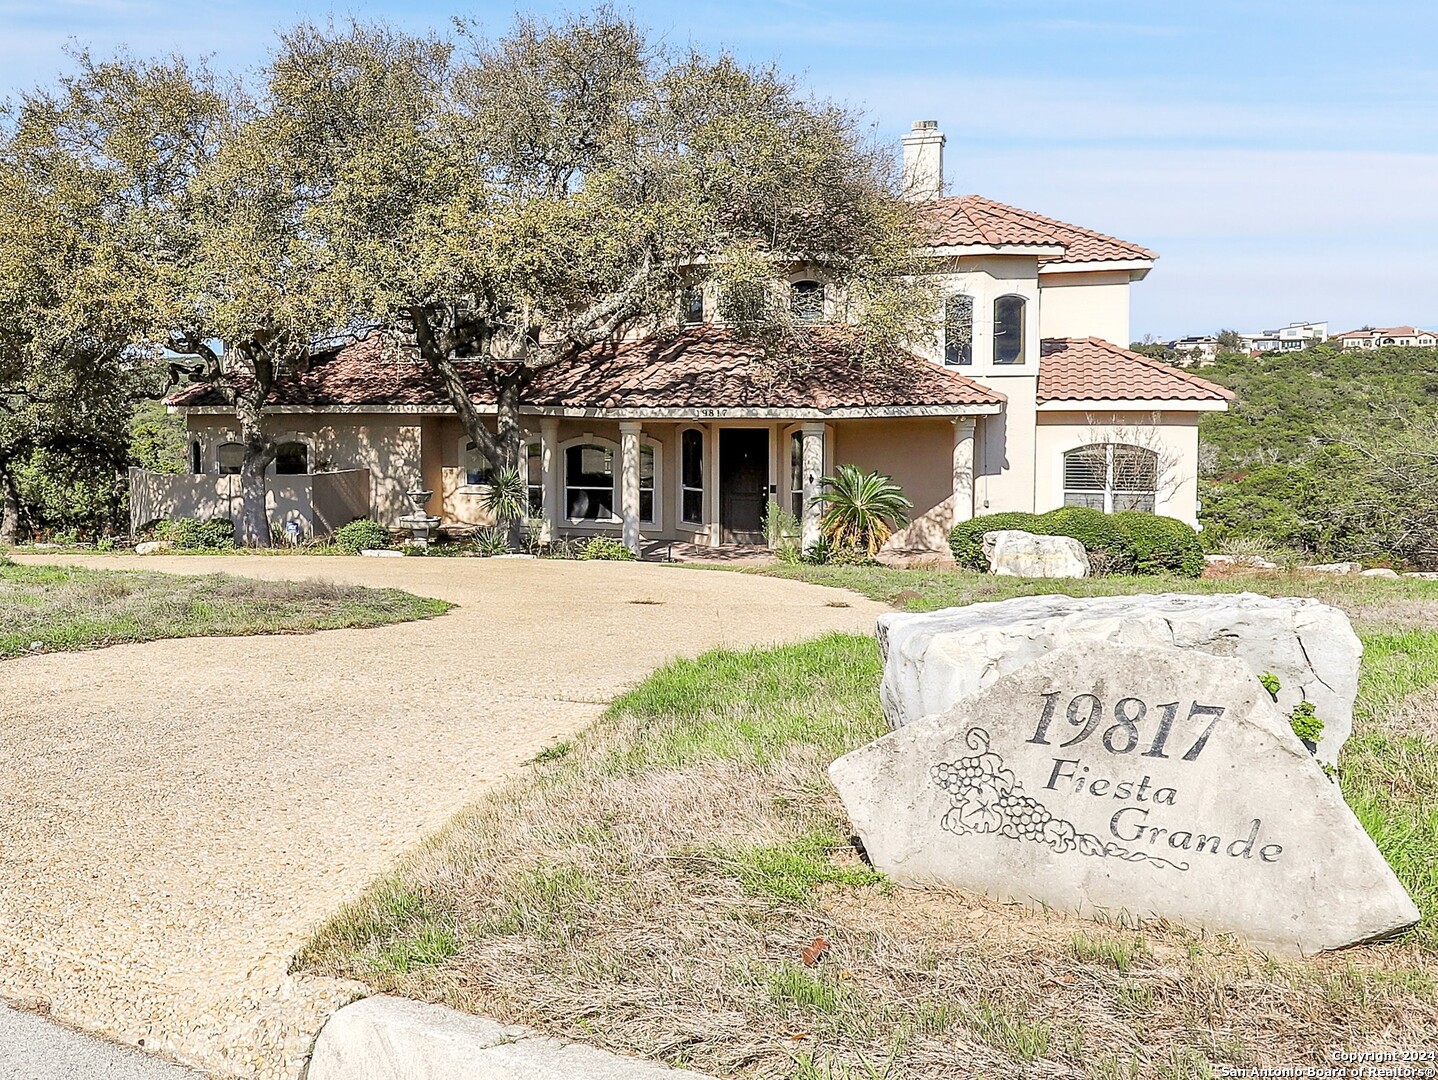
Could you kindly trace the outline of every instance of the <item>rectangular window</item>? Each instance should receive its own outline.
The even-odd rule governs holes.
[[[681,513],[683,522],[690,524],[703,524],[703,433],[695,428],[683,431],[681,438],[681,474],[682,502]]]
[[[651,524],[655,523],[655,449],[653,445],[641,444],[640,450],[639,521]]]
[[[528,505],[528,516],[535,519],[544,513],[543,498],[542,448],[538,442],[530,442],[526,449],[526,470]]]

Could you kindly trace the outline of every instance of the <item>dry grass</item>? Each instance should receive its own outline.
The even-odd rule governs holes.
[[[20,565],[0,560],[0,659],[28,654],[102,647],[121,643],[196,636],[295,633],[335,628],[376,626],[442,614],[450,605],[395,590],[376,590],[316,579],[300,582],[264,581],[220,575],[187,576],[138,571],[115,571],[40,565]]]
[[[1303,962],[1278,961],[1227,940],[1161,925],[1138,931],[959,894],[894,889],[868,870],[849,843],[845,814],[822,769],[829,759],[881,733],[876,648],[867,638],[837,635],[806,644],[744,653],[721,652],[668,666],[617,703],[605,721],[572,746],[556,747],[527,774],[459,816],[440,836],[320,931],[295,964],[300,969],[363,979],[377,989],[419,997],[726,1077],[945,1079],[953,1076],[1139,1078],[1204,1076],[1220,1064],[1326,1064],[1329,1052],[1430,1045],[1438,1009],[1438,944],[1433,931],[1438,892],[1413,887],[1425,912],[1424,928],[1403,940]],[[1372,814],[1410,832],[1433,814],[1433,789],[1396,787],[1401,759],[1390,752],[1415,741],[1438,722],[1411,694],[1424,681],[1438,684],[1438,635],[1407,651],[1397,639],[1378,649],[1347,779]],[[1431,836],[1399,870],[1412,887],[1432,871]],[[819,935],[833,943],[827,958],[808,968],[800,954]]]

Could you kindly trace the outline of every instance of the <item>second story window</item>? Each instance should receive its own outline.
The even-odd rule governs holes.
[[[704,323],[704,294],[702,286],[695,285],[690,287],[685,294],[684,319],[685,325],[696,325]]]
[[[1008,295],[997,298],[994,303],[994,326],[993,363],[1001,365],[1020,365],[1025,363],[1026,301],[1022,296]]]
[[[824,316],[824,293],[822,284],[814,280],[802,280],[791,283],[790,296],[791,312],[796,319],[803,322],[821,322]]]
[[[972,365],[973,322],[974,304],[973,298],[967,295],[957,293],[949,295],[944,302],[944,361],[947,366]]]

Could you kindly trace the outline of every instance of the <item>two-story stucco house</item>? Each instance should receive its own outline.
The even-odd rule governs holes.
[[[821,478],[842,462],[890,475],[914,503],[914,522],[894,543],[911,548],[943,548],[948,528],[975,515],[1076,504],[1104,509],[1141,508],[1195,522],[1199,417],[1227,407],[1231,394],[1210,382],[1121,348],[1129,338],[1129,289],[1151,271],[1156,255],[1141,246],[974,195],[941,197],[943,137],[933,122],[919,122],[903,140],[907,190],[933,222],[932,243],[922,253],[946,296],[933,355],[900,355],[880,374],[865,373],[818,328],[802,374],[778,382],[762,377],[755,346],[736,341],[715,319],[715,297],[697,289],[681,326],[670,332],[599,346],[575,365],[544,371],[526,397],[526,461],[531,507],[558,534],[612,533],[631,543],[663,539],[707,545],[759,542],[767,502],[790,507],[814,536]],[[481,524],[490,464],[472,448],[433,374],[420,361],[387,356],[373,339],[344,348],[277,390],[267,410],[281,449],[275,478],[329,470],[367,470],[371,517],[390,525],[410,509],[403,494],[418,482],[435,493],[428,509],[448,523]],[[234,413],[209,386],[195,385],[172,396],[170,406],[188,419],[193,472],[218,476],[239,469]],[[799,270],[787,281],[796,310],[822,322],[825,285]],[[271,504],[305,520],[303,502],[277,497]]]

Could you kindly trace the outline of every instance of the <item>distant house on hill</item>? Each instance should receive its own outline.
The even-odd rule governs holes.
[[[1178,362],[1191,364],[1206,365],[1214,361],[1221,346],[1217,337],[1212,335],[1196,335],[1168,341],[1164,344],[1178,355]]]
[[[1356,349],[1371,350],[1387,346],[1416,347],[1432,347],[1438,344],[1438,333],[1409,326],[1380,328],[1368,327],[1336,335],[1343,349]]]
[[[1313,344],[1325,341],[1328,337],[1328,322],[1295,322],[1279,329],[1261,331],[1251,334],[1239,335],[1245,347],[1251,353],[1301,350]]]

